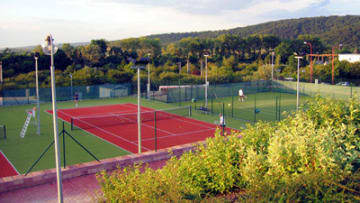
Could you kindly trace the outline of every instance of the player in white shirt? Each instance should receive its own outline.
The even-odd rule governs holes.
[[[219,115],[220,121],[219,123],[221,127],[222,131],[222,135],[224,136],[224,130],[226,125],[225,121],[225,117],[220,113]]]
[[[239,93],[239,101],[243,102],[245,98],[245,97],[244,93],[242,89],[240,89],[238,93]]]

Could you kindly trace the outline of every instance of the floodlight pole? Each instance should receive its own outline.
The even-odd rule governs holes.
[[[138,66],[137,71],[137,80],[138,96],[137,94],[138,98],[138,113],[137,111],[138,115],[137,117],[138,125],[138,152],[140,155],[142,151],[141,148],[141,107],[140,109],[141,102],[140,91],[141,93],[140,86],[140,69]]]
[[[142,153],[141,132],[141,98],[140,75],[140,69],[145,67],[139,65],[135,65],[131,67],[135,69],[137,69],[137,98],[138,96],[137,101],[138,99],[137,103],[138,107],[137,110],[137,114],[138,132],[138,153],[140,154]],[[133,60],[131,61],[135,63],[135,60]]]
[[[275,52],[273,50],[272,52],[272,66],[271,79],[273,82],[274,78],[274,56]]]
[[[312,57],[313,51],[312,44],[309,42],[304,41],[304,44],[309,46],[310,48],[310,83],[312,83],[313,71]]]
[[[3,74],[2,65],[2,61],[0,61],[0,82],[2,85],[3,81]]]
[[[70,80],[71,90],[71,101],[73,98],[73,86],[72,75],[70,72],[70,76],[71,82]]]
[[[39,90],[38,73],[38,62],[39,54],[37,53],[35,53],[34,57],[35,61],[36,83],[36,87],[37,103],[37,134],[40,135],[40,103]]]
[[[58,136],[57,114],[56,99],[55,77],[54,68],[54,48],[53,39],[51,35],[48,35],[46,39],[47,46],[43,48],[48,50],[46,51],[50,51],[51,61],[51,65],[50,69],[51,73],[51,83],[52,99],[53,119],[54,142],[55,146],[55,153],[56,165],[57,181],[58,201],[60,203],[64,202],[63,201],[62,180],[61,168],[60,151]]]
[[[298,60],[297,69],[297,96],[296,107],[298,111],[299,109],[299,83],[300,73],[299,69],[300,65],[300,59],[304,58],[301,56],[296,56],[294,57]]]
[[[205,70],[206,68],[205,73],[205,106],[207,109],[208,105],[208,82],[207,77],[208,73],[207,58],[209,55],[207,54],[203,55],[205,56]]]
[[[147,92],[147,98],[150,99],[150,64],[151,63],[147,64],[148,77]],[[150,53],[149,52],[148,56],[152,55]]]
[[[334,64],[335,52],[335,48],[339,48],[339,50],[342,45],[343,44],[341,44],[337,45],[339,46],[333,46],[332,49],[332,55],[331,53],[332,59],[332,85],[336,84],[334,82]]]

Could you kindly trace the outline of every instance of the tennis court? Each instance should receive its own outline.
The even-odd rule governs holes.
[[[5,177],[18,175],[19,174],[16,169],[13,165],[7,158],[0,149],[0,178]]]
[[[62,109],[58,109],[58,117],[72,124],[74,128],[81,129],[128,151],[134,153],[138,153],[137,105],[128,103],[126,104],[121,104],[101,106],[87,107],[82,108]],[[158,149],[162,149],[174,146],[201,141],[209,137],[213,137],[215,131],[219,126],[190,118],[191,114],[191,107],[182,107],[170,109],[156,110],[151,108],[141,107],[141,111],[142,123],[141,127],[142,131],[142,152]],[[231,131],[231,128],[226,128],[227,133]]]

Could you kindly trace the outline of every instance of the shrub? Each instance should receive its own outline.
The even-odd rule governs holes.
[[[172,157],[162,169],[155,170],[145,167],[142,172],[142,166],[138,165],[119,170],[109,175],[103,172],[98,176],[106,201],[182,201],[186,199],[199,200],[205,199],[209,200],[214,196],[240,190],[239,199],[246,201],[259,201],[263,202],[274,201],[360,201],[360,195],[360,139],[359,132],[360,106],[359,101],[354,99],[347,102],[316,98],[307,107],[306,111],[296,113],[277,123],[268,123],[260,122],[252,126],[248,125],[241,133],[241,140],[237,132],[223,138],[218,130],[213,138],[207,139],[206,144],[198,146],[195,151],[186,153],[179,158]]]

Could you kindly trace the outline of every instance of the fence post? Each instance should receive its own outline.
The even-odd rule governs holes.
[[[233,113],[234,115],[234,94],[232,94],[232,98],[231,111],[231,117],[233,118],[234,117]]]
[[[62,133],[63,139],[63,157],[64,163],[63,167],[65,168],[66,166],[66,155],[65,151],[66,151],[65,145],[65,141],[64,126],[64,120],[62,123],[62,130],[63,128],[61,135]]]
[[[278,104],[278,121],[282,120],[281,119],[281,92],[279,97]]]
[[[256,98],[257,92],[255,92],[254,103],[254,123],[256,123]]]
[[[7,138],[6,133],[6,125],[2,126],[4,127],[3,131],[4,129],[4,139],[6,139]]]
[[[156,111],[154,111],[154,132],[155,140],[154,138],[155,142],[155,147],[154,145],[155,149],[155,153],[157,150],[157,133],[156,118]]]
[[[223,123],[221,124],[222,126],[222,136],[224,136],[224,133],[225,121],[226,123],[225,118],[224,105],[224,101],[222,104],[222,109]]]
[[[179,97],[178,98],[179,106],[181,106],[181,94],[180,81],[179,84]]]
[[[278,96],[276,96],[275,99],[275,118],[276,116],[275,121],[277,120],[277,116],[278,112],[277,114],[278,108]]]

